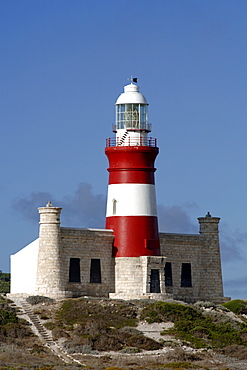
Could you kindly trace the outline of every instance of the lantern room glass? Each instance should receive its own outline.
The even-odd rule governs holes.
[[[147,105],[137,104],[118,104],[120,105],[116,105],[116,128],[117,130],[121,129],[144,130],[146,130],[145,131],[149,129],[148,124],[148,107]]]

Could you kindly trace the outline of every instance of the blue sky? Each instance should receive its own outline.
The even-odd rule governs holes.
[[[247,2],[243,0],[185,0],[90,0],[0,0],[0,122],[1,126],[0,147],[1,160],[0,193],[1,198],[0,217],[1,226],[0,269],[9,272],[9,255],[15,253],[38,236],[38,220],[36,208],[51,199],[54,205],[63,207],[62,226],[104,227],[105,201],[107,186],[107,160],[104,154],[105,138],[113,136],[111,126],[114,121],[114,104],[131,74],[137,78],[141,91],[149,102],[149,117],[153,127],[152,136],[158,138],[160,153],[157,160],[156,185],[160,230],[170,232],[198,232],[197,219],[210,211],[212,215],[221,217],[221,241],[225,294],[234,298],[246,298],[247,265],[247,173],[245,169],[247,127]]]

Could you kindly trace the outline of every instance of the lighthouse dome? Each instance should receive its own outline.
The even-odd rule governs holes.
[[[148,104],[145,98],[139,91],[139,86],[136,85],[132,83],[125,86],[124,87],[124,91],[118,98],[115,104],[117,105],[122,104],[143,104],[147,105]]]

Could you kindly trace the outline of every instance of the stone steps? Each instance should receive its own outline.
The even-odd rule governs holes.
[[[80,365],[84,366],[84,364],[79,361],[75,359],[71,356],[65,353],[61,347],[54,341],[51,334],[44,326],[41,322],[38,316],[34,314],[32,306],[23,299],[18,299],[18,302],[16,299],[15,305],[21,308],[24,314],[26,314],[29,319],[30,323],[34,326],[36,330],[34,330],[35,334],[38,334],[39,337],[51,351],[63,361],[66,363],[72,363],[74,362]]]

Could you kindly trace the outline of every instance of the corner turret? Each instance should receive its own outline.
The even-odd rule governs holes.
[[[36,294],[41,295],[46,295],[55,298],[59,298],[61,290],[61,275],[60,245],[61,247],[60,238],[60,215],[62,208],[52,206],[50,200],[45,207],[38,208],[40,215],[39,247],[37,276],[36,279]]]

